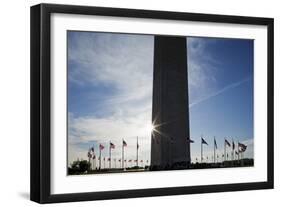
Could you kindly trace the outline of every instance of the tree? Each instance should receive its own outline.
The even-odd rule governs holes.
[[[73,161],[70,167],[71,168],[68,168],[69,175],[70,174],[81,174],[85,173],[89,168],[90,170],[90,163],[86,160],[76,160],[78,161]]]

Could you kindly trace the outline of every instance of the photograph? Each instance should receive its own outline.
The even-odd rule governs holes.
[[[57,4],[38,4],[31,7],[30,55],[31,59],[30,76],[31,89],[30,184],[30,200],[40,203],[68,202],[192,194],[211,193],[265,189],[274,189],[274,28],[274,18],[246,15],[231,15],[231,13],[197,13],[156,10]]]
[[[231,168],[254,167],[254,39],[247,39],[212,37],[117,33],[107,32],[67,30],[67,161],[67,175],[80,175],[171,170],[187,170]]]

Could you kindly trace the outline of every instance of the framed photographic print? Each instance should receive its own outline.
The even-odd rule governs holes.
[[[31,7],[31,200],[42,203],[94,200],[201,193],[273,188],[273,19],[269,18],[233,16],[126,9],[46,4],[41,4]]]

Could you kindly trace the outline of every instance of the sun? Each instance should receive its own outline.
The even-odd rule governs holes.
[[[154,132],[155,130],[156,132],[156,127],[153,123],[149,124],[151,123],[147,124],[146,124],[143,129],[146,134],[150,134]]]
[[[150,132],[153,132],[155,130],[155,126],[152,124],[151,123],[148,127]]]

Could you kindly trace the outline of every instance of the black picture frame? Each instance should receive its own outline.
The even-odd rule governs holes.
[[[274,58],[274,20],[270,18],[251,17],[190,13],[130,9],[110,8],[82,6],[47,4],[40,4],[31,7],[31,34],[30,38],[31,46],[31,142],[30,161],[31,159],[30,187],[30,199],[35,202],[42,203],[81,201],[111,199],[157,196],[203,193],[231,191],[251,190],[260,189],[270,189],[274,187],[274,148],[273,144],[274,128]],[[50,31],[51,33],[50,16],[53,13],[61,13],[91,15],[141,18],[173,20],[218,23],[226,23],[256,25],[262,25],[267,26],[267,41],[268,45],[267,50],[267,72],[268,76],[267,89],[268,96],[267,99],[267,111],[268,115],[267,120],[267,181],[263,182],[255,182],[231,184],[207,185],[196,186],[176,187],[145,189],[129,190],[64,194],[50,194],[50,172],[51,168],[50,157],[51,144],[50,142],[51,116],[50,112],[51,102],[51,93],[50,82],[51,78],[50,69]]]

